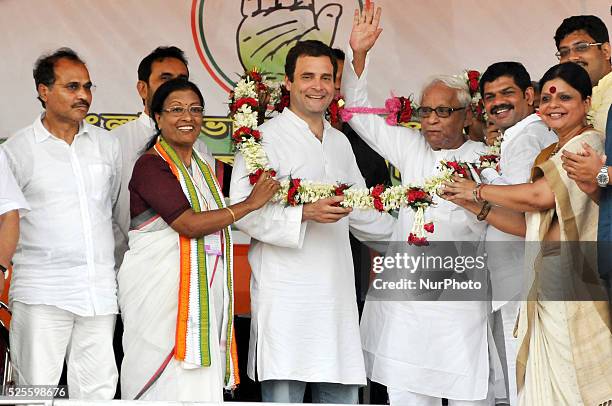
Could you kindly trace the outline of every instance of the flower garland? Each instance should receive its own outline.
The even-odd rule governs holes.
[[[471,98],[470,108],[475,118],[485,123],[487,122],[487,117],[486,112],[484,108],[484,104],[479,89],[479,84],[481,73],[475,70],[466,70],[459,77],[465,81],[468,86]]]
[[[282,90],[277,82],[271,81],[255,67],[242,76],[230,94],[229,110],[232,118],[234,131],[232,135],[232,139],[238,150],[243,154],[249,178],[250,184],[254,185],[264,171],[268,171],[273,177],[276,172],[269,167],[267,156],[260,144],[262,134],[256,129],[261,122],[261,111],[267,111],[269,104],[276,105],[283,96]]]
[[[358,107],[345,107],[340,110],[340,115],[343,121],[349,121],[354,114],[375,114],[386,115],[385,119],[386,123],[393,126],[398,125],[407,126],[410,122],[414,121],[413,117],[415,114],[418,107],[416,103],[412,99],[412,97],[393,96],[386,100],[384,108]]]
[[[492,145],[488,146],[487,154],[482,155],[479,159],[480,162],[479,169],[492,168],[499,170],[499,164],[501,153],[501,144],[503,140],[503,135],[501,132],[495,139]]]
[[[464,168],[456,162],[447,162],[441,161],[439,175],[426,179],[423,185],[405,185],[386,187],[382,185],[377,185],[369,189],[352,187],[343,183],[333,184],[314,182],[292,177],[282,181],[279,189],[271,201],[292,206],[310,203],[334,196],[345,196],[339,206],[360,209],[372,209],[382,212],[387,212],[405,207],[410,208],[415,212],[413,227],[408,237],[408,243],[414,245],[428,245],[426,234],[435,232],[433,222],[425,223],[425,212],[433,203],[433,195],[439,193],[444,182],[452,180],[455,173],[465,174]],[[266,154],[261,144],[262,135],[257,129],[260,111],[270,109],[270,103],[277,112],[280,104],[286,102],[288,95],[284,94],[281,86],[275,87],[266,82],[266,77],[254,69],[241,77],[230,97],[229,107],[234,129],[232,139],[237,149],[244,157],[250,184],[254,185],[265,170],[275,177],[275,171],[271,168]],[[414,109],[410,98],[394,97],[387,101],[385,111],[391,118],[387,117],[387,122],[403,123],[411,117]],[[339,107],[339,115],[346,110]]]

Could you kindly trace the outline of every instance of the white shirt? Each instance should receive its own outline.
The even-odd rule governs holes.
[[[592,88],[591,108],[588,114],[589,121],[594,127],[605,135],[606,133],[607,118],[609,109],[612,102],[612,71],[599,80],[598,85]]]
[[[135,163],[142,154],[147,144],[157,132],[153,119],[143,112],[138,118],[122,125],[114,129],[111,133],[118,138],[122,154],[121,186],[119,196],[117,211],[117,221],[114,225],[115,247],[115,261],[117,269],[120,267],[124,255],[128,248],[128,233],[130,225],[130,193],[128,187],[132,174]],[[197,140],[193,147],[204,156],[210,156],[205,143],[201,140]],[[214,170],[214,162],[211,164]]]
[[[373,300],[367,297],[362,317],[361,331],[367,374],[370,379],[395,389],[413,392],[435,397],[468,400],[484,399],[487,395],[489,371],[487,332],[488,303],[484,301],[439,301],[435,302],[408,300],[399,301]],[[378,153],[400,170],[403,185],[422,184],[423,180],[438,173],[439,160],[452,160],[476,162],[485,151],[484,143],[468,141],[455,150],[433,150],[419,131],[403,127],[387,125],[383,118],[372,114],[355,114],[349,123],[354,130]],[[430,241],[480,241],[486,226],[485,222],[479,222],[473,214],[450,202],[434,196],[435,205],[427,209],[425,222],[434,221],[436,232],[427,236]],[[343,73],[343,92],[347,107],[370,107],[367,88],[367,67],[358,79],[352,66],[352,51],[349,46]],[[406,241],[414,221],[414,212],[410,209],[401,209],[393,238],[397,242]],[[404,252],[418,256],[422,250],[405,244]]]
[[[17,184],[12,172],[9,167],[6,156],[2,149],[0,149],[0,215],[13,210],[20,210],[20,215],[24,215],[29,210],[29,206]]]
[[[508,129],[504,133],[500,149],[499,173],[493,168],[487,168],[482,171],[481,178],[486,183],[501,185],[511,185],[529,182],[532,169],[535,159],[541,150],[558,141],[557,135],[547,127],[537,114],[531,114]],[[486,248],[488,255],[488,265],[491,271],[491,276],[493,299],[493,309],[495,310],[508,301],[513,299],[517,300],[521,290],[526,286],[523,281],[524,271],[524,256],[525,248],[522,242],[524,238],[505,233],[492,226],[488,226],[486,237]]]
[[[236,226],[252,237],[249,253],[249,262],[252,268],[251,289],[251,329],[248,371],[249,377],[260,380],[283,379],[313,382],[327,382],[362,385],[366,383],[363,355],[361,350],[354,282],[354,273],[349,240],[349,230],[360,239],[389,240],[395,220],[390,216],[372,211],[354,210],[350,215],[335,223],[325,224],[309,221],[302,222],[302,206],[286,207],[281,204],[268,204],[237,222]],[[290,177],[319,182],[343,182],[363,188],[365,183],[359,171],[349,142],[345,136],[325,121],[322,141],[318,140],[303,120],[287,108],[281,114],[262,125],[263,145],[271,166],[277,173],[277,180]],[[251,191],[243,156],[238,153],[232,175],[230,197],[232,203],[243,201]]]
[[[118,141],[103,130],[83,122],[71,145],[51,134],[41,123],[42,114],[33,124],[21,130],[2,145],[18,184],[31,207],[31,211],[21,219],[19,244],[13,258],[14,268],[9,299],[29,304],[43,304],[55,306],[82,316],[102,315],[117,313],[116,285],[113,254],[112,210],[119,192],[121,158]]]

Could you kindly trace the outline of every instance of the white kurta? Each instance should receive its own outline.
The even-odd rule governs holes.
[[[360,341],[354,282],[354,274],[349,241],[349,229],[360,238],[375,240],[389,239],[394,223],[393,217],[370,211],[356,211],[336,223],[322,224],[311,221],[301,222],[302,206],[288,207],[278,204],[268,204],[261,209],[248,215],[236,223],[237,227],[252,237],[249,253],[249,261],[252,269],[251,288],[251,328],[248,375],[259,380],[284,379],[312,382],[330,382],[346,384],[366,384],[365,373]],[[323,182],[343,182],[360,187],[365,187],[349,143],[345,136],[325,122],[322,143],[310,131],[306,123],[286,108],[283,113],[261,126],[264,146],[272,168],[276,170],[278,180],[291,177]],[[251,191],[243,157],[238,153],[233,171],[230,196],[233,203],[244,200]]]
[[[1,215],[13,210],[19,210],[21,216],[22,215],[29,211],[29,207],[9,167],[5,153],[0,148],[0,215]]]
[[[462,301],[447,302],[405,301],[384,301],[366,300],[361,326],[362,341],[368,378],[397,390],[404,390],[431,396],[465,400],[483,399],[487,396],[489,368],[487,341],[487,324],[488,302]],[[383,118],[369,114],[355,114],[349,124],[372,148],[400,170],[403,184],[419,183],[437,173],[437,165],[440,160],[456,160],[474,162],[485,152],[484,144],[468,140],[456,150],[433,150],[419,132],[408,128],[387,125]],[[426,211],[426,222],[435,221],[435,233],[427,236],[430,241],[477,241],[481,239],[486,223],[477,221],[474,215],[455,205],[436,196],[433,201],[437,204]],[[343,74],[343,92],[348,107],[370,105],[367,92],[367,68],[358,80],[352,66],[352,54],[349,48]],[[406,241],[414,219],[413,210],[401,209],[393,240]]]

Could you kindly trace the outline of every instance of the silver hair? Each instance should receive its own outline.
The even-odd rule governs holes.
[[[472,99],[469,90],[468,86],[465,80],[458,76],[444,75],[436,75],[430,77],[425,84],[422,89],[421,94],[421,98],[420,102],[422,102],[422,98],[423,94],[428,88],[437,83],[441,83],[446,86],[452,89],[456,90],[457,99],[460,104],[460,107],[468,107]]]

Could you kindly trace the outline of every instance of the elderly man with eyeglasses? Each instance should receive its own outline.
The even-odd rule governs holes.
[[[44,111],[31,125],[21,130],[2,145],[12,172],[31,209],[21,220],[21,234],[15,255],[10,297],[12,316],[10,333],[11,353],[18,385],[58,385],[65,358],[67,360],[68,397],[86,399],[113,399],[118,376],[112,348],[113,331],[118,310],[114,264],[113,213],[119,190],[121,167],[121,157],[118,140],[102,130],[83,121],[91,105],[93,85],[86,66],[75,52],[67,48],[61,48],[51,54],[40,57],[34,67],[34,80]]]
[[[408,293],[404,296],[373,297],[375,283],[370,290],[364,309],[361,326],[362,340],[367,374],[370,379],[387,386],[391,405],[442,405],[442,398],[449,398],[449,405],[489,405],[494,400],[490,382],[488,347],[488,317],[491,302],[467,295],[458,301],[418,301]],[[355,114],[349,123],[370,146],[401,171],[403,185],[422,183],[427,178],[439,173],[438,165],[441,160],[476,162],[485,152],[485,144],[465,139],[461,129],[470,124],[471,116],[468,107],[471,100],[468,87],[463,80],[452,76],[436,76],[428,81],[421,94],[419,113],[421,121],[421,131],[398,126],[388,126],[383,118],[373,115]],[[348,107],[369,106],[367,77],[368,53],[375,43],[382,29],[378,27],[381,11],[372,5],[361,14],[356,11],[343,74],[343,93]],[[486,225],[473,214],[435,195],[434,206],[427,210],[425,222],[434,221],[436,231],[428,236],[434,247],[444,246],[444,242],[476,242],[481,239]],[[401,209],[393,240],[401,243],[406,241],[414,221],[414,212],[410,209]],[[401,247],[405,253],[414,257],[429,253],[405,244]],[[487,217],[484,211],[479,218]],[[425,272],[423,278],[430,276]]]

